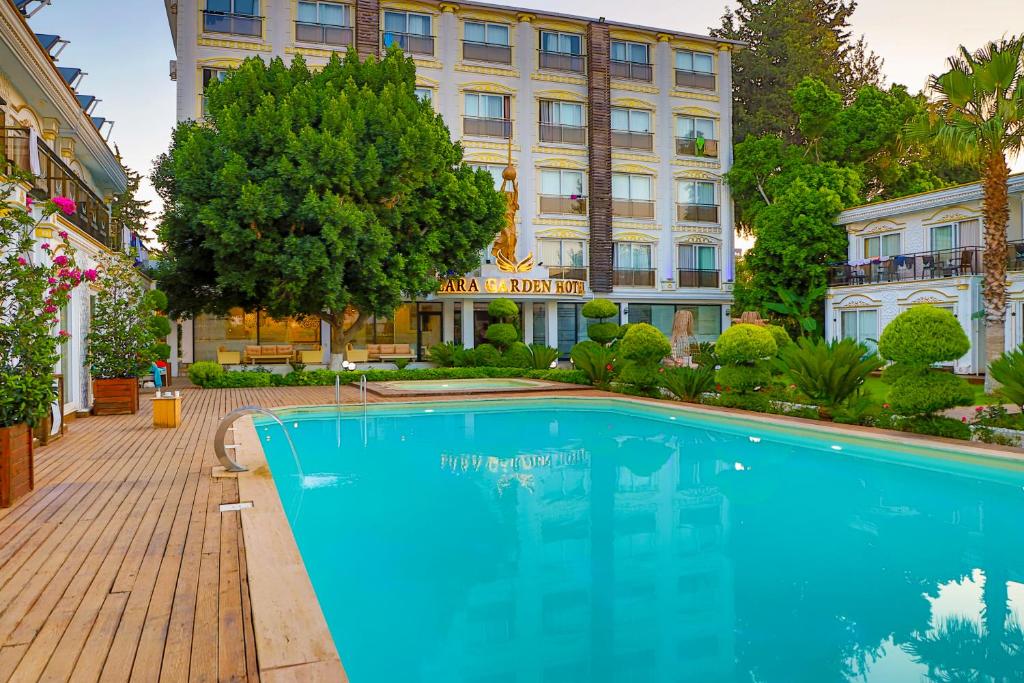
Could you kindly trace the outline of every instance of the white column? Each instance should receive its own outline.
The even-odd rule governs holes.
[[[732,160],[732,129],[733,125],[732,102],[731,52],[727,47],[718,51],[718,92],[722,94],[720,99],[719,146],[719,157],[723,174],[731,168]],[[722,272],[721,282],[734,282],[735,270],[735,258],[734,253],[735,231],[733,207],[729,187],[723,182],[720,187],[720,218],[722,243],[720,256]]]
[[[472,348],[474,345],[474,316],[473,301],[469,299],[461,300],[462,312],[462,343],[465,348]]]
[[[456,302],[452,300],[442,300],[442,341],[448,343],[456,341],[454,337],[454,322]]]
[[[320,344],[322,352],[321,362],[329,366],[330,362],[331,346],[331,325],[325,321],[320,321]]]
[[[459,140],[462,136],[462,98],[458,90],[458,82],[454,66],[461,61],[462,37],[459,31],[459,20],[452,9],[453,5],[445,5],[445,9],[437,20],[438,24],[435,43],[437,54],[442,66],[440,74],[435,69],[426,69],[422,72],[425,77],[439,80],[435,107],[440,112],[454,139]]]
[[[525,343],[530,344],[533,340],[533,302],[529,300],[523,302],[522,338]]]
[[[518,81],[515,97],[515,113],[513,125],[513,145],[519,148],[516,160],[520,205],[518,230],[519,234],[518,258],[523,258],[532,251],[536,260],[540,260],[535,243],[533,225],[539,208],[538,203],[537,173],[534,164],[532,150],[538,138],[538,122],[537,103],[534,97],[534,81],[531,77],[537,57],[537,39],[533,25],[529,22],[530,15],[523,13],[516,27],[514,48],[515,62],[524,76]]]
[[[656,220],[660,224],[659,241],[656,247],[656,287],[659,291],[665,278],[674,279],[674,227],[676,208],[676,192],[673,162],[675,151],[673,102],[671,96],[674,85],[674,51],[668,41],[669,37],[663,34],[656,45],[654,58],[655,82],[658,87],[657,106],[655,113],[655,151],[660,159],[656,184]]]
[[[547,346],[557,348],[558,344],[558,310],[556,301],[548,301],[546,304],[546,342]]]
[[[181,362],[190,364],[194,362],[194,350],[193,346],[194,336],[194,319],[188,318],[181,321],[182,333],[182,349]]]

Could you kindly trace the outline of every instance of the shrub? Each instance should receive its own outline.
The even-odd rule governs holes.
[[[620,325],[617,333],[616,338],[620,340],[624,338],[626,334],[633,324],[629,323],[625,323]]]
[[[581,314],[584,318],[591,319],[604,320],[618,316],[618,306],[610,300],[601,298],[596,298],[583,305],[581,310]]]
[[[571,351],[570,356],[576,368],[586,375],[592,385],[604,388],[608,386],[614,374],[614,351],[591,340],[578,342]]]
[[[216,388],[236,388],[259,387],[268,387],[282,382],[283,378],[270,372],[239,371],[235,372],[226,372],[215,378],[211,385]]]
[[[904,416],[929,415],[940,410],[957,406],[972,405],[974,396],[970,386],[961,378],[949,373],[925,369],[918,372],[902,376],[889,393],[888,401],[893,411]]]
[[[526,375],[528,378],[582,385],[588,385],[591,383],[586,374],[579,370],[556,369],[530,371]]]
[[[168,299],[166,295],[163,291],[156,289],[148,290],[145,296],[145,304],[148,308],[150,310],[161,312],[166,311],[168,307]]]
[[[725,330],[719,337],[714,348],[720,363],[728,364],[752,363],[775,355],[777,351],[777,345],[771,332],[764,327],[750,324],[736,324]]]
[[[391,361],[396,365],[399,370],[404,370],[413,360],[409,358],[396,358]]]
[[[488,314],[491,318],[500,322],[507,322],[519,319],[519,308],[517,304],[511,300],[506,298],[498,298],[490,302],[487,309]]]
[[[765,327],[772,336],[776,344],[777,351],[780,351],[793,343],[793,341],[784,327],[776,325],[765,325]]]
[[[715,374],[715,382],[721,387],[723,392],[730,393],[746,393],[751,392],[760,387],[767,387],[771,381],[771,374],[768,366],[762,363],[757,364],[727,365],[720,367]]]
[[[699,366],[707,366],[714,368],[719,364],[719,360],[715,351],[715,344],[710,342],[700,342],[692,348],[692,360]]]
[[[831,343],[819,338],[814,342],[803,336],[796,342],[782,347],[773,364],[779,371],[785,373],[803,394],[832,413],[858,393],[869,375],[880,367],[881,361],[877,356],[871,355],[866,358],[867,348],[848,337]]]
[[[496,323],[488,326],[485,335],[488,341],[500,349],[506,349],[513,343],[518,341],[519,337],[518,333],[514,325],[507,323]]]
[[[948,311],[928,305],[920,305],[911,308],[897,316],[882,332],[878,345],[878,353],[887,360],[921,366],[958,359],[970,350],[970,342],[954,315]]]
[[[587,334],[589,338],[599,344],[606,345],[618,338],[619,325],[611,322],[599,322],[595,323],[590,323],[587,328]]]
[[[188,370],[188,375],[191,382],[196,385],[205,388],[213,385],[217,378],[224,374],[224,370],[220,364],[210,361],[202,361],[191,364]]]
[[[148,322],[149,333],[156,339],[164,339],[171,333],[171,323],[167,318],[161,315],[153,315]]]
[[[905,363],[895,363],[882,370],[881,379],[885,384],[894,385],[900,381],[900,379],[910,374],[920,374],[923,368],[921,366]]]
[[[532,357],[532,368],[539,370],[545,370],[550,369],[551,363],[557,360],[560,355],[558,349],[539,344],[530,344],[528,347]]]
[[[667,368],[661,377],[663,385],[667,390],[682,401],[693,402],[699,402],[702,394],[712,391],[715,387],[715,371],[713,367],[701,366],[696,368],[684,367]]]
[[[502,357],[502,366],[515,368],[530,369],[534,368],[532,353],[527,345],[517,341],[512,343],[504,353]]]
[[[649,324],[641,323],[631,325],[618,346],[618,351],[622,358],[637,363],[655,365],[672,353],[671,344],[667,338],[661,331]]]
[[[920,416],[899,421],[899,427],[902,431],[925,435],[964,440],[970,440],[972,435],[970,427],[965,423],[952,418],[941,416]]]
[[[758,393],[744,393],[740,394],[728,392],[720,394],[716,399],[708,403],[724,407],[766,413],[770,411],[771,405],[771,401],[766,395]]]
[[[472,351],[473,365],[480,367],[499,367],[501,362],[501,354],[493,345],[485,343],[475,347]]]
[[[1008,402],[1018,406],[1024,413],[1024,349],[1019,348],[1004,353],[989,365],[989,372],[994,380],[1001,385],[996,390],[996,394]]]
[[[428,359],[440,367],[454,367],[457,352],[463,348],[461,344],[457,344],[452,342],[434,344],[428,351]]]
[[[162,342],[158,342],[153,345],[152,350],[155,360],[160,360],[167,361],[170,357],[171,351],[171,347],[169,344]]]
[[[454,367],[464,368],[473,367],[476,365],[476,359],[473,349],[467,349],[459,345],[452,354],[452,362]]]

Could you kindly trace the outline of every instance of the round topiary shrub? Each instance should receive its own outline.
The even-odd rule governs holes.
[[[659,363],[672,352],[671,344],[665,335],[658,329],[647,323],[639,323],[630,326],[617,348],[620,355],[627,360],[637,363],[655,365]]]
[[[499,367],[501,363],[501,354],[493,345],[485,343],[477,346],[472,350],[474,363],[475,367]]]
[[[587,334],[590,339],[602,345],[606,345],[613,341],[618,337],[619,325],[611,322],[598,322],[596,323],[590,323],[587,328]]]
[[[154,315],[149,321],[148,326],[150,334],[155,338],[153,339],[161,340],[167,337],[171,331],[171,323],[166,317],[159,315]]]
[[[628,331],[632,325],[631,323],[624,323],[619,326],[617,333],[616,338],[620,340],[624,338],[625,335]]]
[[[920,372],[907,374],[900,378],[889,393],[888,402],[895,413],[902,415],[927,415],[950,407],[972,405],[974,397],[973,392],[968,384],[961,378],[949,373],[939,371],[925,370]]]
[[[581,313],[584,318],[593,319],[604,320],[618,316],[618,306],[613,302],[609,300],[600,298],[595,298],[582,306]]]
[[[771,374],[769,368],[761,363],[752,365],[729,365],[723,366],[716,371],[715,376],[716,384],[720,387],[722,392],[746,393],[768,385],[771,381]]]
[[[505,367],[529,369],[533,369],[533,355],[527,345],[523,342],[515,341],[509,345],[502,357],[502,365]]]
[[[772,336],[776,344],[777,351],[781,351],[785,347],[793,343],[793,341],[784,327],[776,325],[766,325],[765,327]]]
[[[502,322],[507,322],[511,320],[515,320],[519,318],[519,308],[516,303],[509,299],[503,298],[499,298],[490,302],[488,306],[488,315],[493,319]]]
[[[771,332],[764,327],[750,324],[736,324],[725,330],[719,337],[715,345],[715,352],[720,362],[724,364],[748,364],[774,356],[777,352],[778,348]]]
[[[224,374],[224,370],[220,364],[210,361],[200,361],[189,366],[188,371],[188,375],[191,382],[196,385],[204,388],[211,386]]]
[[[489,342],[502,349],[506,349],[513,343],[518,341],[518,333],[514,325],[507,323],[495,323],[488,326],[485,335]]]
[[[900,314],[888,324],[881,334],[878,345],[878,353],[887,360],[921,366],[958,359],[970,350],[970,341],[954,315],[946,310],[927,305],[918,305]]]
[[[168,304],[168,299],[165,293],[160,290],[153,289],[147,292],[145,296],[145,301],[146,305],[149,310],[162,312],[167,310]]]

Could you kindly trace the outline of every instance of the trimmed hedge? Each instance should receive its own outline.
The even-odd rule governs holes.
[[[794,342],[784,327],[781,326],[769,324],[764,326],[772,336],[777,346],[777,351],[780,351]]]
[[[900,314],[887,325],[881,334],[878,345],[878,353],[887,360],[921,366],[958,359],[970,350],[970,341],[954,315],[946,310],[927,305],[918,305]]]
[[[775,356],[778,349],[772,332],[765,327],[756,325],[742,323],[731,326],[721,333],[715,345],[715,351],[719,360],[723,364],[735,364],[750,363]]]
[[[519,318],[519,306],[513,301],[506,298],[498,298],[490,302],[487,311],[489,316],[493,319],[503,322],[509,320],[514,320]]]
[[[715,375],[715,382],[725,390],[730,390],[734,392],[745,393],[753,391],[759,387],[767,387],[771,382],[771,371],[765,364],[755,364],[753,365],[726,365],[718,369]]]
[[[188,375],[191,382],[196,385],[201,387],[214,386],[218,378],[224,374],[224,369],[220,364],[210,361],[200,361],[189,366],[188,371]]]
[[[596,298],[583,305],[581,309],[581,315],[585,318],[602,320],[618,316],[618,306],[613,302],[607,299]]]
[[[949,373],[931,370],[926,370],[916,374],[902,376],[889,393],[888,401],[893,411],[899,414],[908,416],[919,415],[928,415],[947,408],[972,405],[974,398],[974,393],[966,381],[962,378]]]
[[[515,342],[519,341],[519,335],[514,325],[507,323],[495,323],[488,326],[485,333],[487,340],[500,349],[505,349]]]
[[[327,370],[296,371],[283,376],[267,372],[239,371],[225,372],[215,363],[208,363],[216,367],[221,373],[206,373],[201,370],[194,376],[191,369],[202,364],[196,362],[190,369],[190,378],[194,384],[206,388],[234,388],[276,386],[332,386],[337,376],[342,384],[358,383],[360,377],[365,375],[368,381],[378,381],[501,378],[523,377],[558,382],[586,385],[590,384],[585,374],[576,370],[527,370],[519,368],[481,367],[465,368],[441,368],[398,370],[335,371]]]

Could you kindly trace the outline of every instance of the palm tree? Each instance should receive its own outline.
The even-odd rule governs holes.
[[[986,357],[991,362],[1003,352],[1006,301],[1007,229],[1009,214],[1007,183],[1009,172],[1007,157],[1024,152],[1024,35],[990,43],[972,54],[961,45],[958,54],[948,59],[948,72],[930,78],[930,88],[935,97],[930,106],[927,119],[912,126],[911,136],[931,139],[951,160],[976,164],[982,172],[985,251],[983,255]],[[986,391],[994,388],[994,381],[986,374]]]

